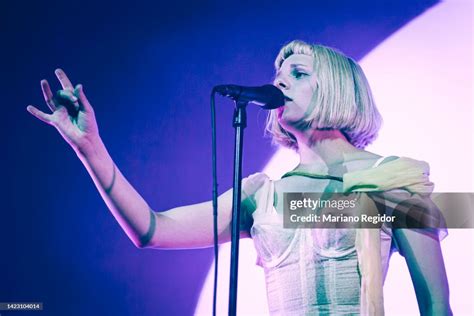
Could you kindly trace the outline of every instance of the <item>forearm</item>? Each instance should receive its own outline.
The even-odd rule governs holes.
[[[438,281],[436,285],[432,283],[435,276],[431,274],[431,278],[425,276],[421,282],[425,283],[427,287],[423,290],[419,285],[414,288],[416,293],[419,309],[421,315],[431,316],[438,315],[443,316],[452,315],[449,300],[449,289],[447,281],[444,272],[442,275],[438,275],[435,279],[441,279],[446,281],[442,283]],[[433,265],[437,264],[439,265],[443,265],[443,263],[432,262]]]
[[[146,202],[127,180],[122,174],[113,161],[101,139],[97,138],[94,142],[81,151],[77,150],[76,153],[86,168],[99,192],[112,214],[133,243],[139,248],[144,247],[151,232],[149,231],[153,223],[154,214]]]
[[[453,314],[450,307],[449,302],[432,302],[432,304],[425,306],[420,305],[420,315],[425,316],[449,316],[453,315]]]
[[[439,240],[423,230],[401,229],[395,229],[393,232],[398,248],[405,258],[413,283],[418,303],[419,309],[421,315],[452,315],[449,302],[449,286],[443,258]]]

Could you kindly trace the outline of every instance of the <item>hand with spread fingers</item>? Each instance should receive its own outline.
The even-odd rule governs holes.
[[[37,118],[55,127],[66,141],[71,145],[76,152],[82,153],[93,148],[99,137],[98,128],[93,108],[85,96],[82,85],[79,84],[74,87],[65,73],[62,69],[56,69],[55,73],[62,87],[54,96],[52,92],[49,84],[46,79],[41,81],[41,86],[44,98],[46,103],[52,112],[51,114],[43,112],[36,107],[31,105],[27,107],[28,112]]]

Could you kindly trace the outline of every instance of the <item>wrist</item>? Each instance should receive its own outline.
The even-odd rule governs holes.
[[[103,155],[107,152],[104,144],[102,140],[99,135],[94,136],[85,137],[81,143],[81,144],[74,148],[76,153],[81,159],[89,160]]]

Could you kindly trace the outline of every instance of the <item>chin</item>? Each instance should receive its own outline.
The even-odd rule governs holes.
[[[279,112],[278,119],[278,120],[280,124],[289,125],[298,125],[304,118],[305,117],[298,113],[292,113],[292,112],[285,109],[281,114]]]

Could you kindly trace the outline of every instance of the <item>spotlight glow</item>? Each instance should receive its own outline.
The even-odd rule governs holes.
[[[367,150],[384,155],[406,156],[427,161],[431,164],[431,176],[438,192],[473,192],[473,119],[472,106],[473,102],[472,75],[472,1],[453,0],[443,2],[419,16],[382,43],[361,61],[370,83],[379,108],[384,118],[384,125],[377,142]],[[470,315],[474,313],[472,301],[473,293],[473,230],[450,230],[448,237],[441,243],[450,285],[450,299],[454,315]],[[251,239],[241,240],[238,303],[238,313],[242,315],[261,315],[268,314],[264,277],[262,269],[255,265],[256,255]],[[396,253],[391,259],[384,290],[386,312],[391,315],[419,315],[418,308],[412,284],[404,259]],[[218,314],[227,314],[230,249],[230,244],[220,246]],[[276,179],[297,164],[298,157],[290,150],[282,149],[270,161],[264,171],[272,178]],[[196,310],[197,315],[211,315],[213,270],[212,266],[204,286]],[[403,296],[403,304],[399,303]]]

